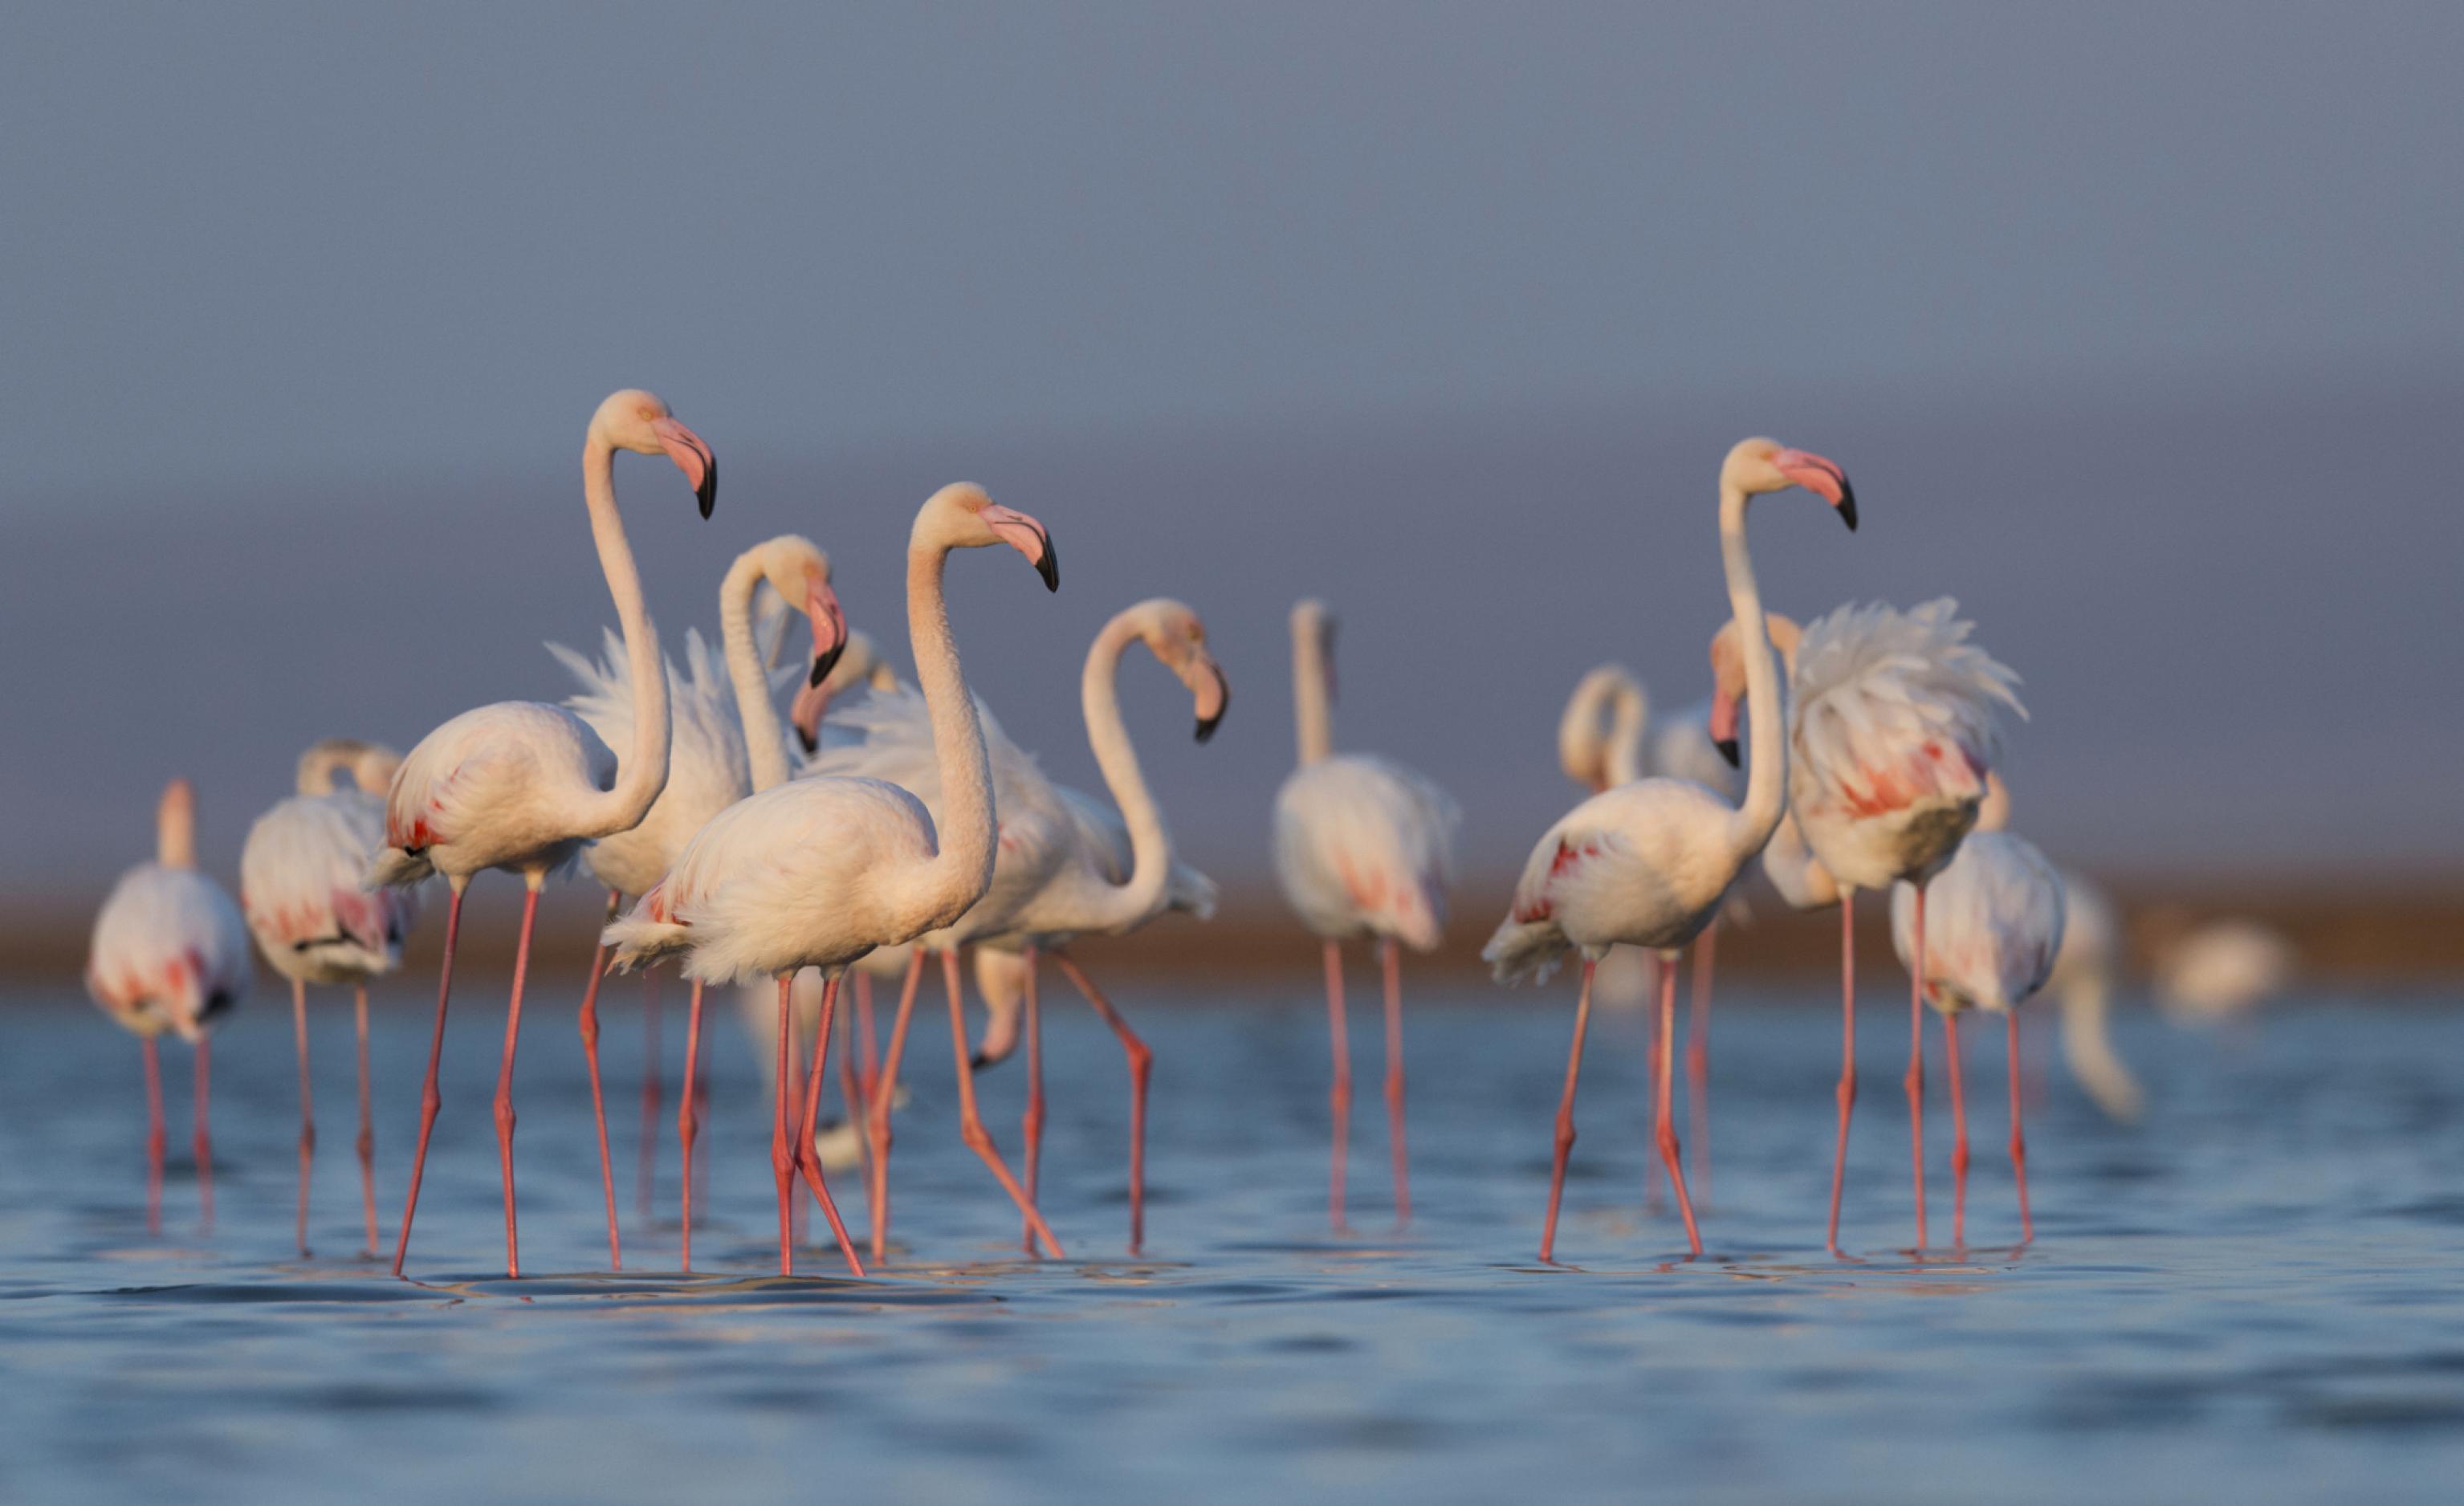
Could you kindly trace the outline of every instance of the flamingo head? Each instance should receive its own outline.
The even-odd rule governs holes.
[[[1732,618],[1715,634],[1708,652],[1715,679],[1708,731],[1715,747],[1731,767],[1741,766],[1738,728],[1740,709],[1748,690],[1743,635],[1737,620]],[[1793,620],[1776,613],[1765,613],[1765,630],[1772,649],[1780,654],[1785,673],[1793,674],[1802,629]]]
[[[1018,550],[1034,565],[1049,591],[1058,590],[1057,555],[1047,529],[1028,514],[996,504],[979,485],[957,482],[935,492],[918,513],[910,547],[958,549],[1006,544]]]
[[[1197,741],[1203,743],[1212,737],[1229,703],[1228,682],[1206,645],[1204,625],[1194,610],[1175,600],[1157,598],[1139,603],[1120,615],[1158,659],[1191,690],[1195,698]]]
[[[818,729],[829,698],[822,688],[842,657],[849,637],[844,614],[831,585],[831,564],[826,555],[807,537],[782,534],[752,551],[761,569],[761,578],[790,608],[803,610],[811,626],[813,642],[811,668],[790,712],[799,739],[808,754],[818,747]]]
[[[1322,666],[1325,690],[1330,704],[1336,699],[1336,656],[1337,620],[1331,609],[1313,597],[1297,602],[1291,611],[1290,622],[1295,648],[1311,650]]]
[[[1843,470],[1836,463],[1808,451],[1787,447],[1768,438],[1752,438],[1738,443],[1727,454],[1722,469],[1722,484],[1749,496],[1801,486],[1833,505],[1852,532],[1859,526],[1854,491]]]
[[[863,684],[875,690],[890,690],[896,687],[896,676],[869,636],[858,630],[848,629],[843,650],[819,684],[808,683],[798,690],[789,713],[801,745],[808,755],[819,751],[821,724],[828,707],[852,687]]]
[[[694,491],[701,513],[707,519],[714,508],[715,490],[715,463],[714,451],[696,433],[672,417],[665,404],[655,395],[636,388],[618,391],[604,401],[590,423],[590,437],[607,447],[646,454],[665,454],[678,466]]]

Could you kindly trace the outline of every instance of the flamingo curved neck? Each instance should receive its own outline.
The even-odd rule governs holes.
[[[747,748],[753,791],[758,793],[786,782],[790,775],[783,736],[752,623],[752,605],[763,574],[760,563],[751,553],[737,558],[724,577],[720,590],[720,615],[724,659],[732,684]]]
[[[1723,562],[1733,616],[1739,625],[1748,684],[1749,771],[1746,794],[1731,821],[1731,839],[1741,858],[1749,858],[1767,843],[1780,818],[1787,776],[1787,742],[1778,680],[1746,536],[1747,492],[1723,480],[1720,512]]]
[[[1107,624],[1091,645],[1082,673],[1082,709],[1090,746],[1108,789],[1128,825],[1133,856],[1130,877],[1124,884],[1101,884],[1097,906],[1101,922],[1089,929],[1126,928],[1157,915],[1164,906],[1172,860],[1171,843],[1159,811],[1144,779],[1138,758],[1122,720],[1117,696],[1117,675],[1121,658],[1138,631],[1135,623],[1126,612]]]
[[[670,766],[671,717],[664,660],[642,596],[637,571],[613,494],[613,448],[595,434],[586,441],[583,461],[585,491],[594,539],[619,618],[630,673],[633,719],[629,749],[620,751],[618,776],[611,790],[585,797],[570,829],[575,837],[591,839],[627,830],[637,825],[666,786]]]
[[[158,809],[158,840],[157,862],[165,868],[191,869],[195,866],[193,805],[186,795],[167,796]]]
[[[1648,718],[1648,702],[1643,688],[1630,678],[1620,676],[1612,688],[1612,721],[1603,763],[1610,787],[1630,783],[1641,777],[1641,748]]]
[[[907,897],[923,922],[917,932],[950,926],[988,890],[994,867],[996,836],[988,753],[972,696],[967,688],[948,619],[943,580],[950,545],[912,540],[908,567],[909,626],[918,686],[927,705],[942,798],[935,855],[912,875]]]
[[[1331,752],[1331,724],[1323,635],[1314,622],[1305,626],[1297,623],[1294,638],[1294,688],[1299,764],[1306,766],[1328,758]]]

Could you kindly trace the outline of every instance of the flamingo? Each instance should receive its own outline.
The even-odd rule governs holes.
[[[364,888],[362,880],[384,837],[384,795],[402,760],[390,748],[350,739],[327,739],[311,746],[298,761],[295,794],[270,808],[251,828],[241,857],[241,902],[247,924],[269,963],[291,981],[301,1111],[297,1243],[306,1256],[310,1173],[316,1144],[305,1003],[308,985],[351,984],[357,1037],[359,1121],[356,1146],[361,1174],[366,1256],[375,1255],[378,1242],[368,1059],[367,981],[399,966],[403,940],[417,919],[415,890]],[[338,771],[350,774],[350,788],[333,786]]]
[[[1970,1008],[2003,1015],[2007,1033],[2011,1131],[2009,1145],[2016,1183],[2023,1244],[2033,1239],[2025,1172],[2017,1007],[2041,990],[2053,971],[2064,932],[2064,885],[2052,864],[2035,845],[2001,828],[2008,798],[1991,798],[1954,855],[1923,887],[1907,883],[1893,890],[1891,911],[1895,949],[1943,1020],[1954,1121],[1954,1244],[1964,1245],[1965,1191],[1969,1161],[1957,1021]],[[1921,941],[1916,926],[1920,901],[1931,911],[1931,934]]]
[[[2289,985],[2298,967],[2298,952],[2280,931],[2249,918],[2226,918],[2178,931],[2159,949],[2154,973],[2154,995],[2159,1008],[2175,1020],[2189,1023],[2207,1023],[2243,1016]],[[2179,915],[2158,918],[2179,922]]]
[[[2059,1002],[2062,1050],[2073,1078],[2109,1119],[2124,1124],[2138,1119],[2145,1102],[2142,1088],[2112,1044],[2108,1028],[2111,995],[2119,960],[2120,928],[2110,897],[2084,875],[2061,868],[2065,923],[2052,975],[2044,986]]]
[[[1792,677],[1790,802],[1794,828],[1766,854],[1765,868],[1790,903],[1808,908],[1835,895],[1842,912],[1843,1057],[1827,1248],[1838,1255],[1837,1226],[1847,1136],[1854,1099],[1854,892],[1903,882],[1921,884],[1947,862],[1976,819],[1999,741],[1997,705],[2026,714],[2013,690],[2017,676],[1967,640],[1972,626],[1955,618],[1956,602],[1943,598],[1903,613],[1882,604],[1842,606],[1804,630]],[[1910,1111],[1918,1248],[1926,1242],[1923,1144],[1922,966],[1912,975],[1910,1064],[1904,1081]],[[1714,737],[1733,746],[1737,700],[1724,695],[1714,705]],[[1926,906],[1921,891],[1914,903],[1914,956],[1923,959]]]
[[[1375,938],[1383,974],[1387,1061],[1385,1084],[1397,1226],[1410,1221],[1398,943],[1426,953],[1441,941],[1461,812],[1451,797],[1419,773],[1374,753],[1334,754],[1331,748],[1334,618],[1321,601],[1304,599],[1291,610],[1298,766],[1278,790],[1273,819],[1274,864],[1286,899],[1305,927],[1322,938],[1332,1059],[1330,1216],[1333,1229],[1345,1229],[1345,1167],[1352,1094],[1340,947],[1346,938]]]
[[[594,841],[583,848],[583,861],[609,894],[609,918],[622,909],[623,896],[644,894],[663,877],[694,831],[753,790],[748,743],[755,733],[740,722],[732,686],[696,630],[687,628],[685,675],[666,661],[671,728],[669,778],[640,823]],[[831,587],[829,559],[810,539],[782,534],[737,557],[718,593],[725,632],[748,632],[753,598],[765,582],[781,600],[801,606],[812,625],[815,677],[828,674],[846,640],[845,619]],[[628,648],[614,633],[604,631],[603,660],[598,663],[555,643],[547,646],[582,687],[564,705],[610,747],[635,724]],[[605,961],[605,944],[597,947],[578,1018],[591,1085],[612,1268],[621,1269],[621,1247],[597,1050],[599,1028],[596,1002]]]
[[[195,1054],[194,1149],[205,1228],[211,1229],[213,1213],[209,1121],[210,1028],[245,998],[251,983],[248,933],[238,908],[222,886],[195,868],[193,791],[187,779],[173,779],[157,806],[157,860],[124,871],[96,918],[85,978],[89,993],[100,1008],[141,1040],[148,1114],[148,1232],[160,1234],[165,1133],[157,1038],[167,1029],[191,1044]]]
[[[367,875],[371,885],[404,886],[442,873],[451,890],[435,1021],[423,1093],[417,1146],[392,1268],[400,1276],[410,1237],[430,1134],[439,1106],[438,1069],[463,898],[473,875],[494,867],[521,875],[525,893],[495,1110],[505,1211],[508,1276],[519,1276],[514,1178],[512,1077],[526,971],[539,892],[548,875],[572,863],[583,842],[629,829],[644,818],[666,786],[670,761],[670,709],[667,679],[613,492],[613,458],[617,449],[668,456],[685,473],[707,518],[715,500],[715,460],[708,446],[650,393],[627,389],[605,399],[588,424],[583,457],[584,492],[602,566],[622,623],[637,715],[622,761],[586,721],[564,709],[528,702],[502,702],[462,713],[429,733],[407,754],[388,793],[385,841]]]
[[[1591,797],[1549,829],[1534,849],[1517,884],[1509,913],[1482,951],[1502,983],[1543,978],[1573,949],[1584,954],[1583,980],[1556,1124],[1551,1190],[1539,1257],[1550,1262],[1568,1160],[1575,1137],[1573,1111],[1596,966],[1610,946],[1621,943],[1654,949],[1661,957],[1659,1030],[1664,1042],[1673,1032],[1675,954],[1707,926],[1779,821],[1788,757],[1780,728],[1780,684],[1773,666],[1744,528],[1749,502],[1755,495],[1800,486],[1833,504],[1852,531],[1858,522],[1854,494],[1841,469],[1819,456],[1757,437],[1732,447],[1721,468],[1719,515],[1724,565],[1732,616],[1739,622],[1753,719],[1753,758],[1744,800],[1733,806],[1701,785],[1664,775],[1639,780]],[[1657,1146],[1673,1187],[1693,1254],[1702,1248],[1683,1172],[1670,1111],[1671,1052],[1657,1053]]]
[[[823,775],[787,779],[775,735],[751,738],[758,793],[721,813],[692,839],[669,874],[604,932],[616,966],[627,968],[680,954],[686,975],[703,983],[767,976],[776,980],[781,1080],[791,1040],[793,975],[806,966],[824,970],[826,987],[803,1102],[802,1132],[790,1136],[787,1094],[780,1093],[774,1116],[772,1164],[778,1197],[781,1274],[792,1273],[791,1181],[799,1167],[828,1219],[851,1271],[863,1271],[831,1202],[812,1145],[839,976],[866,952],[947,929],[982,899],[993,884],[996,841],[991,771],[981,726],[950,633],[942,579],[951,551],[1008,543],[1031,560],[1049,588],[1058,589],[1057,562],[1047,532],[1036,519],[995,503],[977,486],[957,483],[932,495],[918,512],[908,549],[909,629],[947,803],[939,824],[912,794],[883,780]],[[965,1137],[1058,1257],[1062,1250],[998,1153],[977,1107],[956,992],[950,1016]],[[775,731],[776,722],[748,652],[735,672],[749,728]]]

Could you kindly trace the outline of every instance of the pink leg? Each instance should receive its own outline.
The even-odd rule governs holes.
[[[1844,1163],[1852,1112],[1857,1094],[1855,1033],[1855,961],[1853,890],[1843,890],[1840,897],[1843,1028],[1842,1072],[1836,1090],[1838,1117],[1826,1246],[1836,1257],[1841,1255],[1837,1237],[1844,1173]]]
[[[1387,1063],[1384,1087],[1390,1121],[1390,1139],[1397,1229],[1408,1225],[1412,1214],[1408,1182],[1408,1156],[1405,1127],[1405,1088],[1398,944],[1390,937],[1381,941],[1380,949],[1383,976]]]
[[[592,1098],[612,1270],[622,1270],[621,1250],[598,1049],[600,1025],[597,1004],[607,949],[603,942],[595,946],[589,975],[578,1015],[578,1030],[584,1048],[587,1075]],[[616,913],[620,896],[610,891],[607,914],[611,920]],[[508,1061],[513,1048],[509,1037]]]
[[[1552,1173],[1539,1257],[1543,1263],[1553,1263],[1553,1245],[1568,1162],[1576,1138],[1573,1109],[1596,965],[1587,958],[1584,964],[1576,1015],[1563,1090],[1555,1123]]]
[[[1646,1084],[1655,1080],[1656,1068],[1661,1044],[1656,1008],[1647,1001],[1644,1011],[1646,1060]],[[1641,1166],[1645,1214],[1658,1211],[1661,1205],[1656,1183],[1656,1161],[1647,1153]],[[1646,951],[1644,955],[1650,971],[1652,999],[1656,1000],[1660,976],[1664,965],[1658,952]]]
[[[1693,1255],[1700,1255],[1703,1250],[1687,1190],[1673,1117],[1674,1018],[1676,973],[1673,955],[1662,955],[1660,978],[1659,1015],[1661,1044],[1657,1063],[1657,1144],[1673,1190]]]
[[[156,1037],[148,1036],[142,1039],[142,1053],[148,1116],[148,1130],[146,1140],[147,1165],[147,1214],[149,1234],[160,1236],[162,1224],[161,1210],[166,1139],[159,1060],[159,1045]]]
[[[512,1083],[528,957],[539,890],[538,880],[527,883],[498,1083],[494,1105],[505,1211],[508,1277],[518,1277],[517,1230],[512,1148],[516,1120],[512,1095]]]
[[[858,1085],[868,1102],[872,1095],[879,1067],[874,1017],[872,978],[867,973],[858,971],[855,974],[855,1023],[861,1055],[856,1061]]]
[[[1129,1253],[1134,1255],[1142,1251],[1144,1170],[1147,1108],[1153,1052],[1131,1028],[1067,951],[1056,950],[1052,954],[1057,964],[1121,1041],[1131,1073],[1133,1091],[1131,1122],[1130,1176],[1131,1234]]]
[[[209,1124],[210,1076],[211,1052],[209,1036],[200,1035],[194,1049],[194,1116],[192,1150],[196,1162],[201,1200],[202,1230],[210,1233],[214,1224],[212,1153]]]
[[[1036,1201],[1039,1176],[1041,1141],[1045,1119],[1041,1042],[1037,949],[1030,945],[1023,951],[1025,971],[1023,1008],[1027,1053],[1028,1085],[1026,1104],[1022,1123],[1024,1190],[1030,1206]],[[1035,1233],[1032,1221],[1023,1220],[1022,1246],[1030,1256],[1035,1253]]]
[[[397,1277],[402,1275],[424,1173],[424,1165],[435,1118],[441,1105],[438,1074],[461,907],[466,891],[462,883],[452,884],[449,907],[436,1015],[422,1098],[420,1124],[403,1219],[399,1229],[391,1270]]]
[[[359,1097],[359,1123],[355,1146],[361,1170],[365,1238],[363,1255],[374,1258],[379,1240],[373,1170],[374,1149],[370,1083],[366,986],[363,983],[354,987],[354,1007],[357,1040],[357,1067]]]
[[[1914,910],[1914,962],[1911,978],[1911,1037],[1910,1063],[1903,1082],[1911,1112],[1912,1155],[1918,1250],[1925,1248],[1926,1240],[1923,1113],[1924,1084],[1923,1057],[1924,978],[1925,974],[1925,887],[1917,884]]]
[[[802,1024],[795,1022],[791,1009],[787,1050],[779,1064],[779,1082],[774,1094],[774,1114],[783,1105],[790,1132],[801,1119],[804,1096]],[[787,1203],[791,1238],[801,1244],[803,1234],[803,1211],[801,1202],[790,1198]],[[796,1163],[791,1162],[789,1175],[793,1179]]]
[[[2033,1223],[2030,1211],[2025,1172],[2025,1147],[2021,1123],[2022,1071],[2017,1010],[2009,1012],[2007,1023],[2011,1087],[2011,1130],[2010,1148],[2015,1176],[2024,1244],[2033,1241]]]
[[[1339,942],[1329,940],[1323,945],[1333,1072],[1330,1095],[1332,1139],[1330,1202],[1331,1226],[1337,1232],[1346,1231],[1345,1207],[1346,1160],[1352,1081]]]
[[[1943,1015],[1954,1130],[1954,1144],[1951,1160],[1954,1178],[1954,1249],[1965,1249],[1964,1222],[1967,1177],[1970,1159],[1964,1106],[1963,1064],[1956,1013]]]
[[[1693,949],[1686,1068],[1690,1133],[1695,1144],[1695,1182],[1703,1188],[1706,1204],[1710,1198],[1708,1050],[1710,1000],[1719,924],[1716,917],[1699,937]]]
[[[640,1127],[637,1139],[637,1216],[648,1220],[655,1192],[656,1124],[663,1106],[662,1060],[663,1024],[658,970],[646,968],[643,975],[644,994],[644,1069],[640,1107]]]
[[[704,984],[696,979],[692,986],[689,1009],[688,1040],[678,1117],[678,1136],[680,1144],[682,1240],[680,1271],[691,1274],[691,1246],[693,1213],[693,1155],[698,1127],[697,1096],[693,1090],[698,1065],[698,1043],[701,1025]]]
[[[296,1050],[301,1108],[301,1129],[297,1144],[298,1178],[296,1240],[298,1253],[303,1258],[309,1255],[307,1233],[312,1165],[316,1140],[305,1008],[305,983],[293,979],[293,1006]]]
[[[890,1124],[891,1107],[913,1010],[918,992],[925,956],[921,946],[913,949],[886,1056],[879,1074],[875,1078],[869,1102],[868,1140],[873,1167],[870,1190],[869,1233],[872,1258],[877,1262],[885,1257],[889,1210],[887,1173],[891,1140]]]
[[[772,1159],[778,1209],[780,1275],[793,1276],[791,1191],[798,1158],[790,1147],[791,1102],[795,1100],[788,1078],[792,1069],[792,972],[781,974],[778,981],[776,1049],[777,1090],[774,1094]]]
[[[941,952],[960,1102],[962,1138],[993,1172],[1024,1217],[1030,1229],[1054,1259],[1067,1256],[1032,1201],[1001,1158],[993,1138],[981,1122],[974,1089],[973,1071],[963,1019],[957,952],[955,949]]]
[[[856,1066],[857,1052],[854,1040],[853,1010],[837,1020],[840,1037],[839,1079],[847,1124],[861,1131],[865,1124],[864,1104],[867,1099]],[[869,1208],[874,1168],[868,1143],[862,1149],[862,1163]]]
[[[866,1274],[827,1189],[814,1143],[818,1107],[826,1073],[828,1046],[833,1027],[841,974],[831,974],[825,979],[824,997],[816,1033],[815,1049],[803,1103],[802,1131],[796,1153],[805,1180],[825,1214],[852,1275],[861,1277]]]

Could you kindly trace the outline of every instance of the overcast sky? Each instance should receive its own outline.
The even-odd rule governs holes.
[[[1290,754],[1282,614],[1297,591],[1328,594],[1346,617],[1342,742],[1398,753],[1459,788],[1476,853],[1511,859],[1566,800],[1548,755],[1556,703],[1587,664],[1623,657],[1673,706],[1702,693],[1702,644],[1723,611],[1709,506],[1721,448],[1757,430],[1833,454],[1857,477],[1869,526],[1853,539],[1798,507],[1756,513],[1774,604],[1807,617],[1849,597],[1957,595],[2028,683],[2035,720],[2013,736],[2023,823],[2059,851],[2106,863],[2456,866],[2457,435],[2464,400],[2462,7],[2441,6],[1394,6],[1188,7],[245,7],[13,6],[0,73],[0,603],[17,710],[0,755],[0,888],[104,874],[144,849],[152,786],[183,769],[206,784],[209,839],[229,848],[313,735],[359,731],[405,743],[464,705],[562,690],[539,639],[588,640],[607,618],[573,473],[583,420],[618,384],[659,389],[722,455],[719,515],[700,524],[671,473],[628,463],[619,483],[663,624],[703,623],[727,557],[789,526],[831,547],[858,619],[895,630],[895,550],[916,500],[962,475],[1046,519],[1064,542],[1064,598],[976,560],[955,577],[971,662],[1007,722],[1072,780],[1094,778],[1072,720],[1077,658],[1106,614],[1158,589],[1188,597],[1218,629],[1238,697],[1222,744],[1151,755],[1193,856],[1234,876],[1259,870],[1264,805]],[[1153,674],[1131,696],[1141,737],[1179,737],[1185,719]]]

